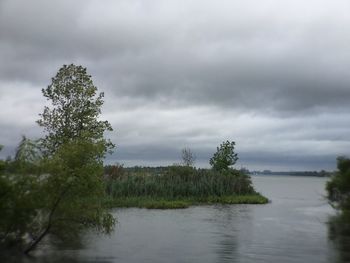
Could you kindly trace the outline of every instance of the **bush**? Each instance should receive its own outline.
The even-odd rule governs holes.
[[[328,195],[328,199],[335,204],[336,207],[343,210],[350,210],[350,159],[342,156],[337,158],[337,166],[338,170],[334,177],[327,183],[326,188]]]

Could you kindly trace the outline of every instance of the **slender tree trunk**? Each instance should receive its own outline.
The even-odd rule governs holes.
[[[33,240],[35,241],[33,242],[29,245],[29,247],[24,250],[24,254],[29,254],[30,251],[34,249],[41,240],[49,233],[51,226],[51,224],[48,224],[48,225],[45,229],[40,235],[37,239]]]
[[[36,247],[41,240],[49,233],[50,229],[51,229],[53,216],[63,197],[70,187],[70,184],[69,186],[65,188],[55,202],[51,210],[48,218],[48,222],[46,227],[43,232],[39,235],[39,237],[34,240],[24,251],[25,254],[27,254]]]

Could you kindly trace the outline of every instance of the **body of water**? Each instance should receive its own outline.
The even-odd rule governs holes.
[[[339,252],[333,242],[328,239],[328,221],[330,216],[335,214],[325,198],[325,185],[327,178],[309,177],[275,176],[253,176],[252,180],[256,189],[271,200],[270,204],[262,205],[225,205],[199,206],[176,210],[118,209],[112,210],[119,222],[114,233],[110,236],[87,234],[82,238],[81,244],[69,248],[61,247],[54,249],[44,246],[37,252],[36,258],[26,260],[38,262],[122,262],[131,263],[148,262],[152,263],[163,262],[202,262],[267,262],[271,263],[314,262],[336,262],[340,261]]]

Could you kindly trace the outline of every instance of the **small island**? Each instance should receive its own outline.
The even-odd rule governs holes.
[[[185,149],[182,151],[183,165],[175,165],[167,167],[150,168],[146,167],[124,168],[120,165],[111,165],[105,167],[105,176],[107,197],[106,202],[107,206],[112,207],[134,207],[156,209],[169,209],[186,208],[192,205],[213,204],[264,204],[268,202],[268,199],[255,191],[249,175],[241,171],[231,168],[238,159],[237,155],[234,151],[234,142],[226,141],[221,144],[214,156],[210,159],[211,169],[198,169],[193,166],[194,158],[190,149]]]

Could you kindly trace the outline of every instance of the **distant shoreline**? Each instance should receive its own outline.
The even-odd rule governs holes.
[[[334,174],[330,172],[320,173],[322,172],[275,172],[265,173],[261,172],[259,173],[249,173],[250,176],[294,176],[298,177],[296,176],[317,177],[330,177]]]

